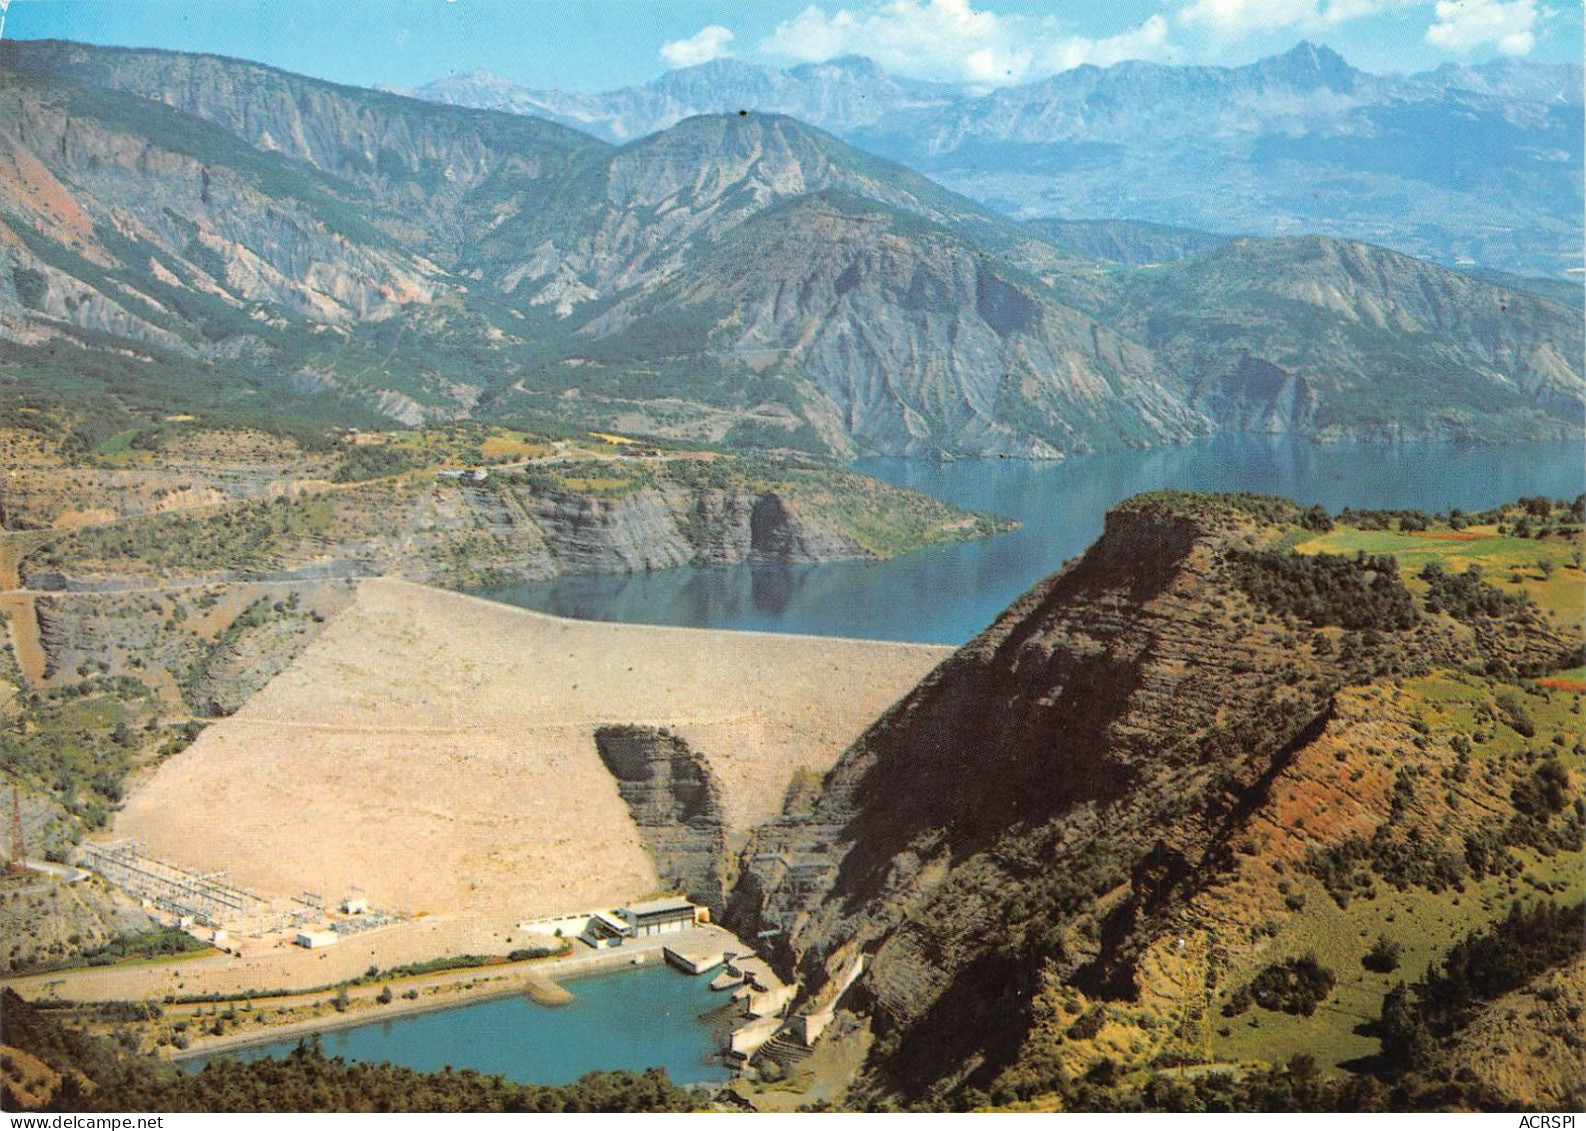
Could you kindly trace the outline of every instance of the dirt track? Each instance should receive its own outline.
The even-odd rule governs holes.
[[[42,687],[46,682],[47,661],[42,647],[36,607],[32,598],[12,595],[0,595],[0,611],[4,612],[8,621],[12,648],[24,680],[29,687]]]
[[[113,833],[145,840],[154,855],[200,869],[230,868],[237,883],[280,896],[311,888],[333,897],[357,883],[377,906],[508,925],[521,918],[609,904],[649,893],[659,883],[615,786],[593,747],[593,727],[628,722],[670,726],[708,757],[722,782],[730,821],[739,828],[774,814],[795,768],[825,769],[861,729],[951,651],[938,647],[568,621],[397,581],[362,582],[356,600],[301,657],[231,718],[218,723],[136,788]]]

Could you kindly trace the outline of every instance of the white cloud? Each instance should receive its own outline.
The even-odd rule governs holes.
[[[1296,27],[1309,31],[1320,31],[1397,8],[1411,7],[1424,4],[1427,0],[1194,0],[1175,15],[1179,23],[1200,28],[1222,37],[1229,38]]]
[[[668,42],[660,48],[660,56],[667,65],[674,68],[696,65],[727,55],[729,46],[735,37],[729,29],[720,25],[711,25],[703,28],[692,37]]]
[[[1317,19],[1319,6],[1317,0],[1196,0],[1178,13],[1178,21],[1190,25],[1199,25],[1224,34],[1242,34],[1287,27]]]
[[[1002,84],[1034,80],[1087,63],[1105,65],[1129,58],[1163,58],[1168,50],[1168,21],[1158,14],[1119,35],[1095,39],[1069,33],[1054,19],[996,13],[992,8],[976,9],[972,0],[873,0],[831,12],[815,3],[777,26],[757,49],[766,56],[808,63],[850,53],[871,57],[891,71],[922,78]]]
[[[1502,54],[1516,56],[1528,55],[1535,45],[1534,29],[1538,16],[1535,0],[1438,0],[1435,9],[1435,22],[1429,27],[1425,37],[1428,44],[1458,53],[1467,53],[1492,43]]]
[[[1169,22],[1161,15],[1153,15],[1136,27],[1120,34],[1092,41],[1081,37],[1068,37],[1048,48],[1049,70],[1056,72],[1087,63],[1099,66],[1106,66],[1129,59],[1164,57],[1168,46]]]

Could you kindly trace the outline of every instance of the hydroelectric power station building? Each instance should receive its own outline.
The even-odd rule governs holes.
[[[631,937],[643,937],[686,930],[696,925],[701,909],[689,900],[682,898],[666,898],[635,904],[618,910],[617,914],[629,924]]]

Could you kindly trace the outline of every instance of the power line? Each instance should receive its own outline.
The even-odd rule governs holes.
[[[7,870],[14,875],[27,872],[25,843],[21,815],[19,785],[13,780],[10,840],[10,859]],[[10,0],[0,0],[0,28],[3,28],[3,19],[4,7]]]

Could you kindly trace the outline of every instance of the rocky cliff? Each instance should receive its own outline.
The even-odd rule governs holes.
[[[130,428],[170,409],[291,411],[362,425],[469,417],[540,417],[744,447],[836,455],[1053,455],[1181,441],[1219,427],[1336,437],[1506,439],[1579,433],[1583,397],[1579,320],[1567,308],[1404,257],[1334,240],[1235,241],[1187,255],[1206,240],[1174,232],[1070,231],[1070,244],[1125,258],[1159,248],[1189,256],[1160,271],[1130,270],[1060,246],[1062,234],[1015,223],[917,174],[786,116],[758,113],[695,116],[617,149],[548,122],[346,88],[235,60],[55,43],[5,44],[0,50],[0,339],[40,390],[69,399],[111,392]],[[1299,60],[1305,96],[1328,90],[1337,69],[1328,59]],[[1196,89],[1224,82],[1206,74],[1178,78]]]
[[[660,476],[650,484],[610,494],[586,493],[501,477],[489,484],[440,493],[436,501],[449,517],[410,547],[399,568],[405,574],[468,586],[488,577],[534,579],[570,574],[636,573],[687,565],[711,566],[875,559],[969,533],[988,534],[1004,526],[986,516],[971,516],[961,534],[952,525],[966,521],[961,513],[929,499],[876,484],[862,504],[870,507],[867,522],[911,527],[896,542],[882,543],[865,537],[842,502],[832,500],[860,478],[821,472],[811,484],[770,480],[715,486]],[[828,479],[837,490],[819,490]]]
[[[680,738],[662,729],[636,726],[602,726],[593,735],[601,759],[617,781],[619,792],[627,805],[664,886],[678,889],[719,915],[724,906],[729,864],[720,787],[707,763]]]
[[[395,477],[222,506],[217,513],[176,511],[133,516],[123,524],[63,532],[30,548],[18,565],[26,586],[33,589],[106,592],[152,587],[169,581],[289,581],[394,575],[461,588],[562,575],[642,572],[691,564],[700,566],[882,559],[933,544],[983,536],[1011,527],[1007,520],[965,512],[917,493],[844,471],[772,467],[721,457],[706,462],[591,464],[582,469],[595,480],[544,472],[499,472],[479,483]]]

